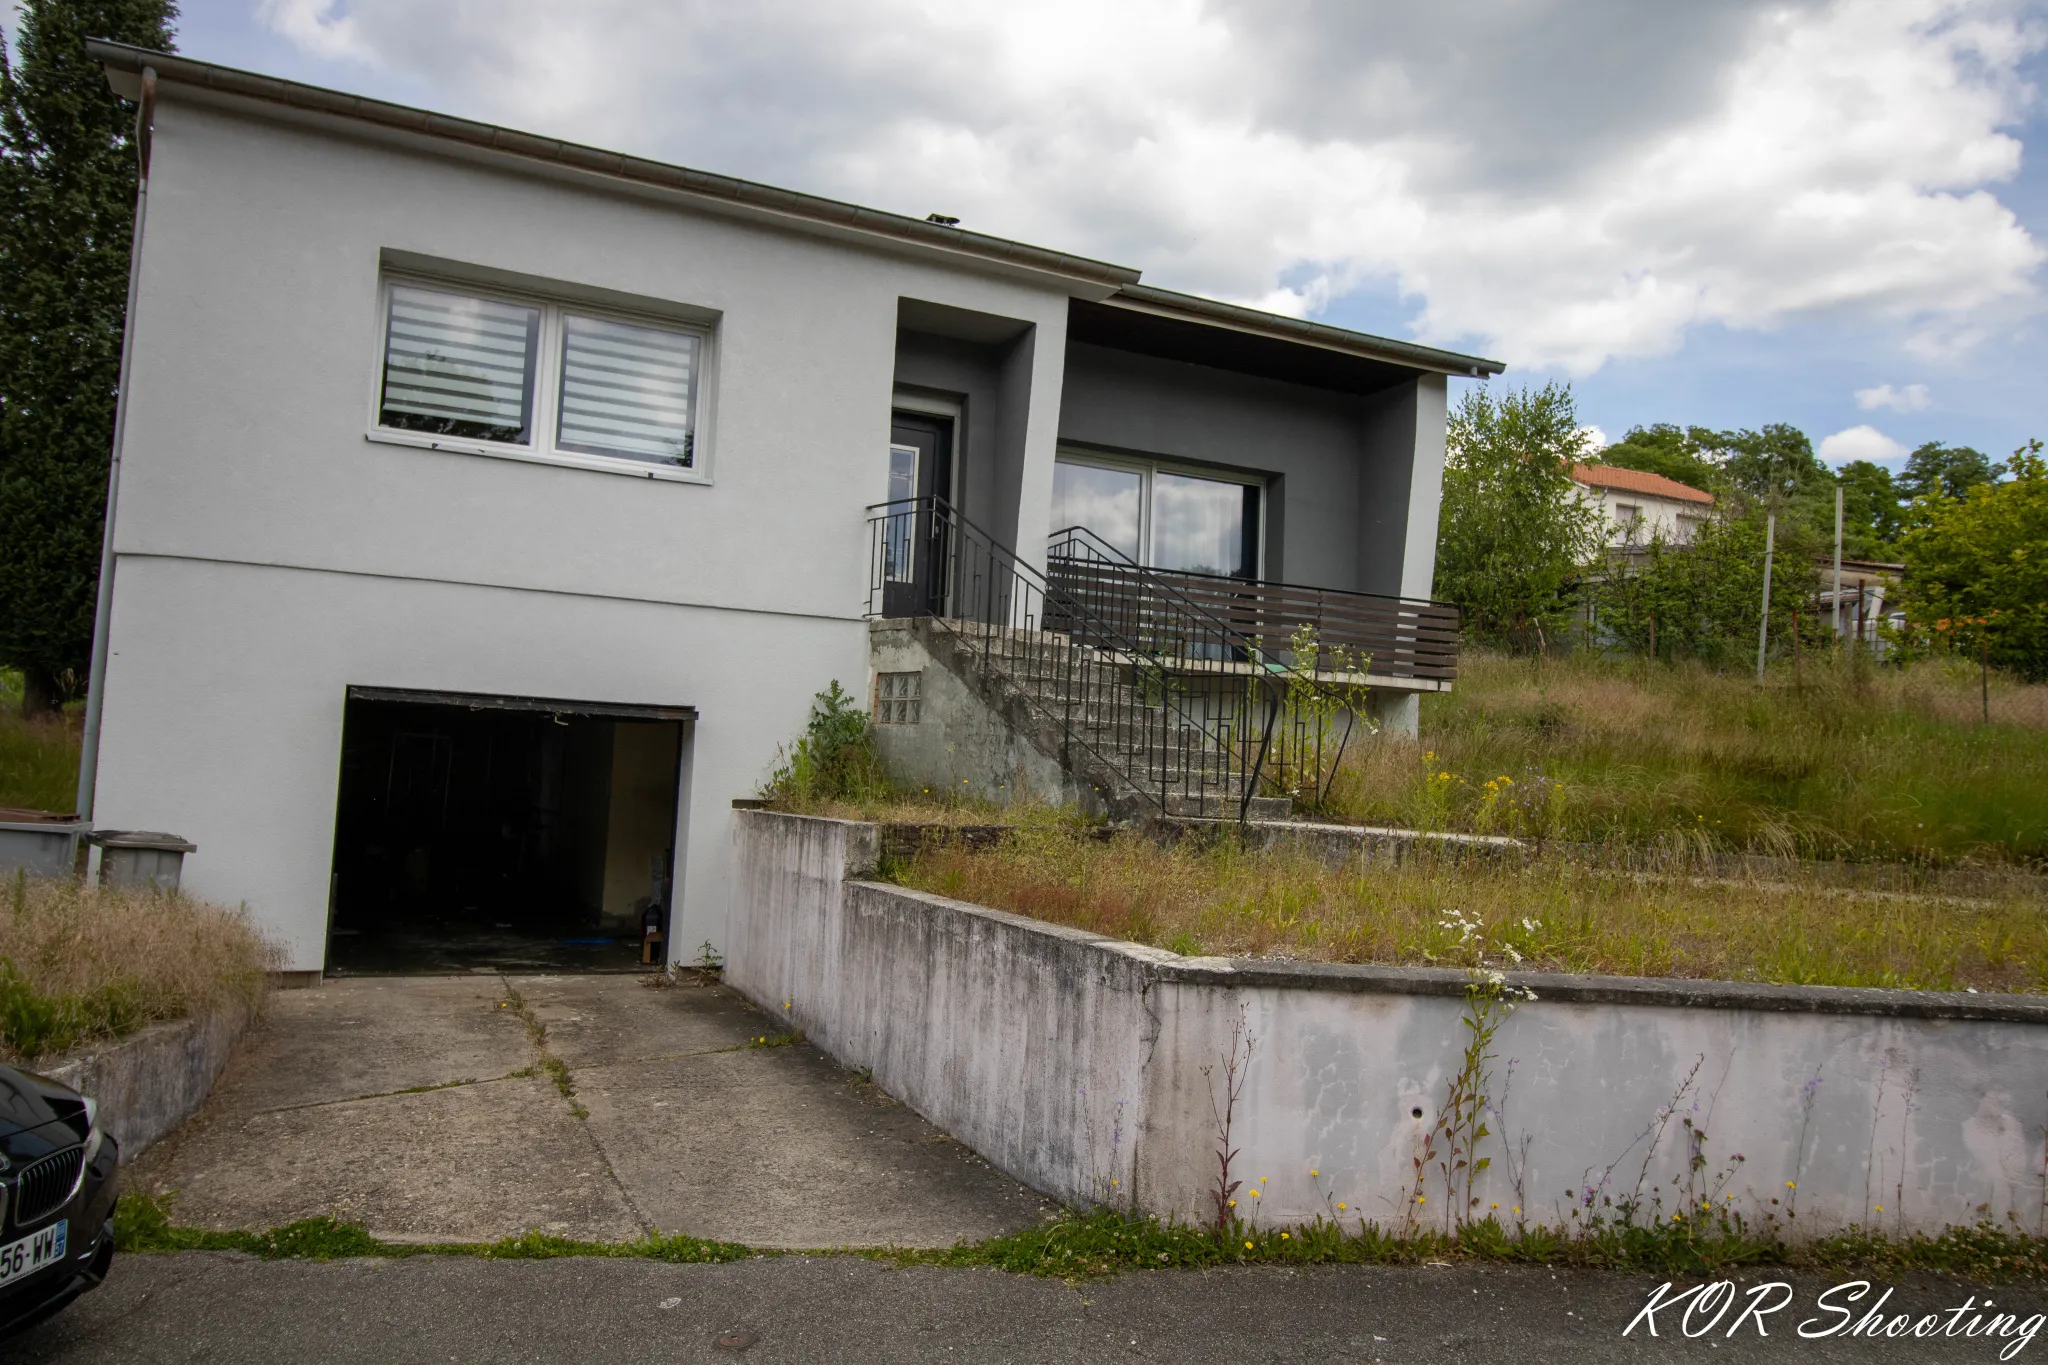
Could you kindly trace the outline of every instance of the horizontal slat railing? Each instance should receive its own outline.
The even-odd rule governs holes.
[[[1313,628],[1320,647],[1366,660],[1368,676],[1447,682],[1455,680],[1461,638],[1458,608],[1448,604],[1297,585],[1144,568],[1110,559],[1089,546],[1086,554],[1072,553],[1073,542],[1061,533],[1048,560],[1048,578],[1071,596],[1095,605],[1098,614],[1124,621],[1127,633],[1157,639],[1191,609],[1216,620],[1228,634],[1257,644],[1268,660],[1277,662],[1291,639],[1304,625]]]
[[[1057,727],[1066,750],[1115,775],[1117,785],[1163,812],[1202,811],[1211,800],[1230,803],[1241,821],[1262,792],[1320,803],[1348,744],[1368,685],[1391,679],[1447,681],[1456,674],[1457,611],[1441,604],[1144,568],[1078,527],[1053,536],[1042,572],[982,531],[942,499],[926,497],[871,508],[870,616],[927,618],[1013,685],[1036,712]],[[1315,632],[1315,648],[1296,657],[1304,626]]]

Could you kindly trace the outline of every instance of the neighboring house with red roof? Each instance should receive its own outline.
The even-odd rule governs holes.
[[[1599,505],[1606,518],[1610,545],[1645,545],[1659,536],[1668,544],[1689,544],[1716,501],[1710,494],[1657,474],[1613,466],[1574,464],[1571,477],[1581,486],[1582,497]]]

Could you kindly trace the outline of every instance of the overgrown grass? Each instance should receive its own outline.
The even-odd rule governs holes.
[[[1076,827],[1090,824],[1075,808],[1051,806],[1031,800],[1008,805],[966,798],[950,798],[927,790],[878,793],[860,800],[779,798],[772,801],[772,809],[798,814],[888,824],[933,825],[947,826]]]
[[[1532,833],[1637,844],[1686,839],[1718,848],[1810,857],[1947,862],[1968,858],[2023,862],[2048,860],[2048,686],[2025,686],[1993,674],[1986,725],[1978,671],[1958,661],[1929,661],[1904,670],[1872,664],[1865,655],[1811,657],[1799,675],[1777,667],[1761,691],[1748,675],[1587,655],[1529,660],[1471,651],[1464,657],[1454,692],[1422,700],[1422,756],[1407,742],[1369,742],[1349,754],[1332,788],[1332,815],[1359,822]]]
[[[1066,1278],[1092,1278],[1134,1271],[1251,1265],[1406,1264],[1452,1259],[1670,1274],[1712,1273],[1746,1265],[1773,1264],[1796,1268],[1939,1273],[1983,1283],[2048,1277],[2048,1240],[1990,1226],[1900,1238],[1855,1230],[1796,1246],[1753,1233],[1731,1218],[1694,1227],[1608,1223],[1566,1234],[1535,1228],[1509,1228],[1492,1219],[1470,1225],[1456,1238],[1425,1230],[1401,1234],[1362,1220],[1341,1224],[1328,1218],[1277,1229],[1238,1223],[1222,1231],[1100,1209],[1073,1213],[1011,1235],[939,1250],[888,1249],[856,1253],[895,1264],[995,1268],[1006,1272]],[[127,1194],[116,1209],[116,1244],[125,1254],[225,1249],[273,1260],[463,1255],[489,1259],[644,1258],[680,1263],[720,1263],[780,1253],[675,1234],[616,1243],[580,1241],[533,1232],[488,1243],[391,1243],[378,1240],[357,1224],[322,1216],[259,1232],[184,1228],[172,1222],[173,1198]]]
[[[80,740],[80,717],[76,708],[65,715],[27,720],[20,715],[22,684],[19,672],[0,670],[0,807],[68,813],[75,810]]]
[[[1340,962],[1526,969],[1829,985],[2036,992],[2048,989],[2048,906],[2022,882],[2000,896],[1973,900],[1832,887],[1810,879],[1778,881],[1622,872],[1553,854],[1527,862],[1413,855],[1398,865],[1374,861],[1339,872],[1304,852],[1242,852],[1233,840],[1163,847],[1134,832],[1103,839],[1077,829],[1026,829],[995,849],[934,846],[893,870],[897,879],[919,889],[1193,955],[1276,956]]]
[[[148,1024],[184,1017],[230,1003],[256,1004],[274,955],[241,914],[188,898],[147,891],[87,890],[67,880],[34,879],[18,872],[0,883],[0,1058],[30,1062],[91,1041],[117,1038]]]
[[[1612,1220],[1566,1232],[1537,1227],[1510,1227],[1491,1217],[1468,1225],[1456,1237],[1423,1228],[1402,1233],[1365,1220],[1316,1219],[1307,1224],[1263,1228],[1239,1222],[1224,1230],[1104,1210],[1071,1214],[1019,1233],[940,1251],[882,1253],[900,1263],[991,1267],[1016,1273],[1092,1278],[1126,1271],[1250,1265],[1403,1264],[1457,1260],[1566,1266],[1671,1275],[1709,1274],[1749,1265],[1767,1264],[1814,1270],[1925,1271],[1980,1281],[2048,1278],[2048,1240],[1988,1224],[1931,1235],[1892,1237],[1857,1229],[1795,1245],[1755,1231],[1730,1215],[1690,1225]]]

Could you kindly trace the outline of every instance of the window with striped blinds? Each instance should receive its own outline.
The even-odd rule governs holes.
[[[699,341],[695,335],[565,314],[557,445],[563,449],[622,457],[681,468],[691,468],[694,458],[693,403]]]
[[[538,308],[401,285],[392,287],[379,422],[386,427],[518,444],[530,442],[535,364],[540,313]]]

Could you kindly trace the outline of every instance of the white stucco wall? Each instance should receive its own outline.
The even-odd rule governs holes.
[[[1623,489],[1591,486],[1581,483],[1576,488],[1581,501],[1595,506],[1602,514],[1607,542],[1617,546],[1631,543],[1642,547],[1659,537],[1668,545],[1689,544],[1699,523],[1712,514],[1713,504],[1686,501]],[[1625,525],[1620,510],[1624,506],[1638,508],[1638,515],[1632,525]]]
[[[566,170],[533,175],[489,158],[253,104],[220,104],[168,82],[160,89],[117,522],[112,634],[96,816],[100,826],[173,830],[198,842],[184,881],[193,892],[248,908],[302,970],[321,966],[344,691],[353,683],[697,706],[701,715],[685,765],[677,943],[723,940],[730,798],[750,793],[803,721],[811,694],[835,677],[858,688],[865,663],[866,505],[884,496],[898,300],[910,296],[1024,321],[1037,335],[1023,484],[1035,507],[1049,486],[1067,299],[1058,281],[993,275],[943,260],[749,223]],[[716,320],[701,439],[709,484],[688,484],[367,441],[380,362],[379,264],[390,251],[506,282],[544,280],[564,298],[687,309]]]
[[[1232,1173],[1264,1190],[1239,1202],[1271,1226],[1337,1212],[1400,1227],[1410,1215],[1441,1226],[1442,1181],[1413,1182],[1418,1143],[1434,1126],[1467,1039],[1463,975],[1454,972],[1193,959],[859,879],[875,860],[877,827],[749,811],[741,817],[729,983],[776,1009],[787,999],[809,1037],[1018,1178],[1069,1202],[1124,1201],[1154,1214],[1204,1218],[1216,1167],[1215,1088],[1240,1027],[1254,1039],[1232,1140],[1242,1153]],[[1685,1203],[1692,1132],[1703,1133],[1700,1192],[1796,1239],[1856,1224],[1896,1233],[2016,1217],[2032,1232],[2043,1208],[2042,1141],[2048,1126],[2048,1004],[2037,1000],[1528,974],[1539,999],[1520,1005],[1500,1026],[1482,1085],[1490,1100],[1476,1214],[1569,1226],[1574,1200],[1637,1197],[1668,1215]]]

